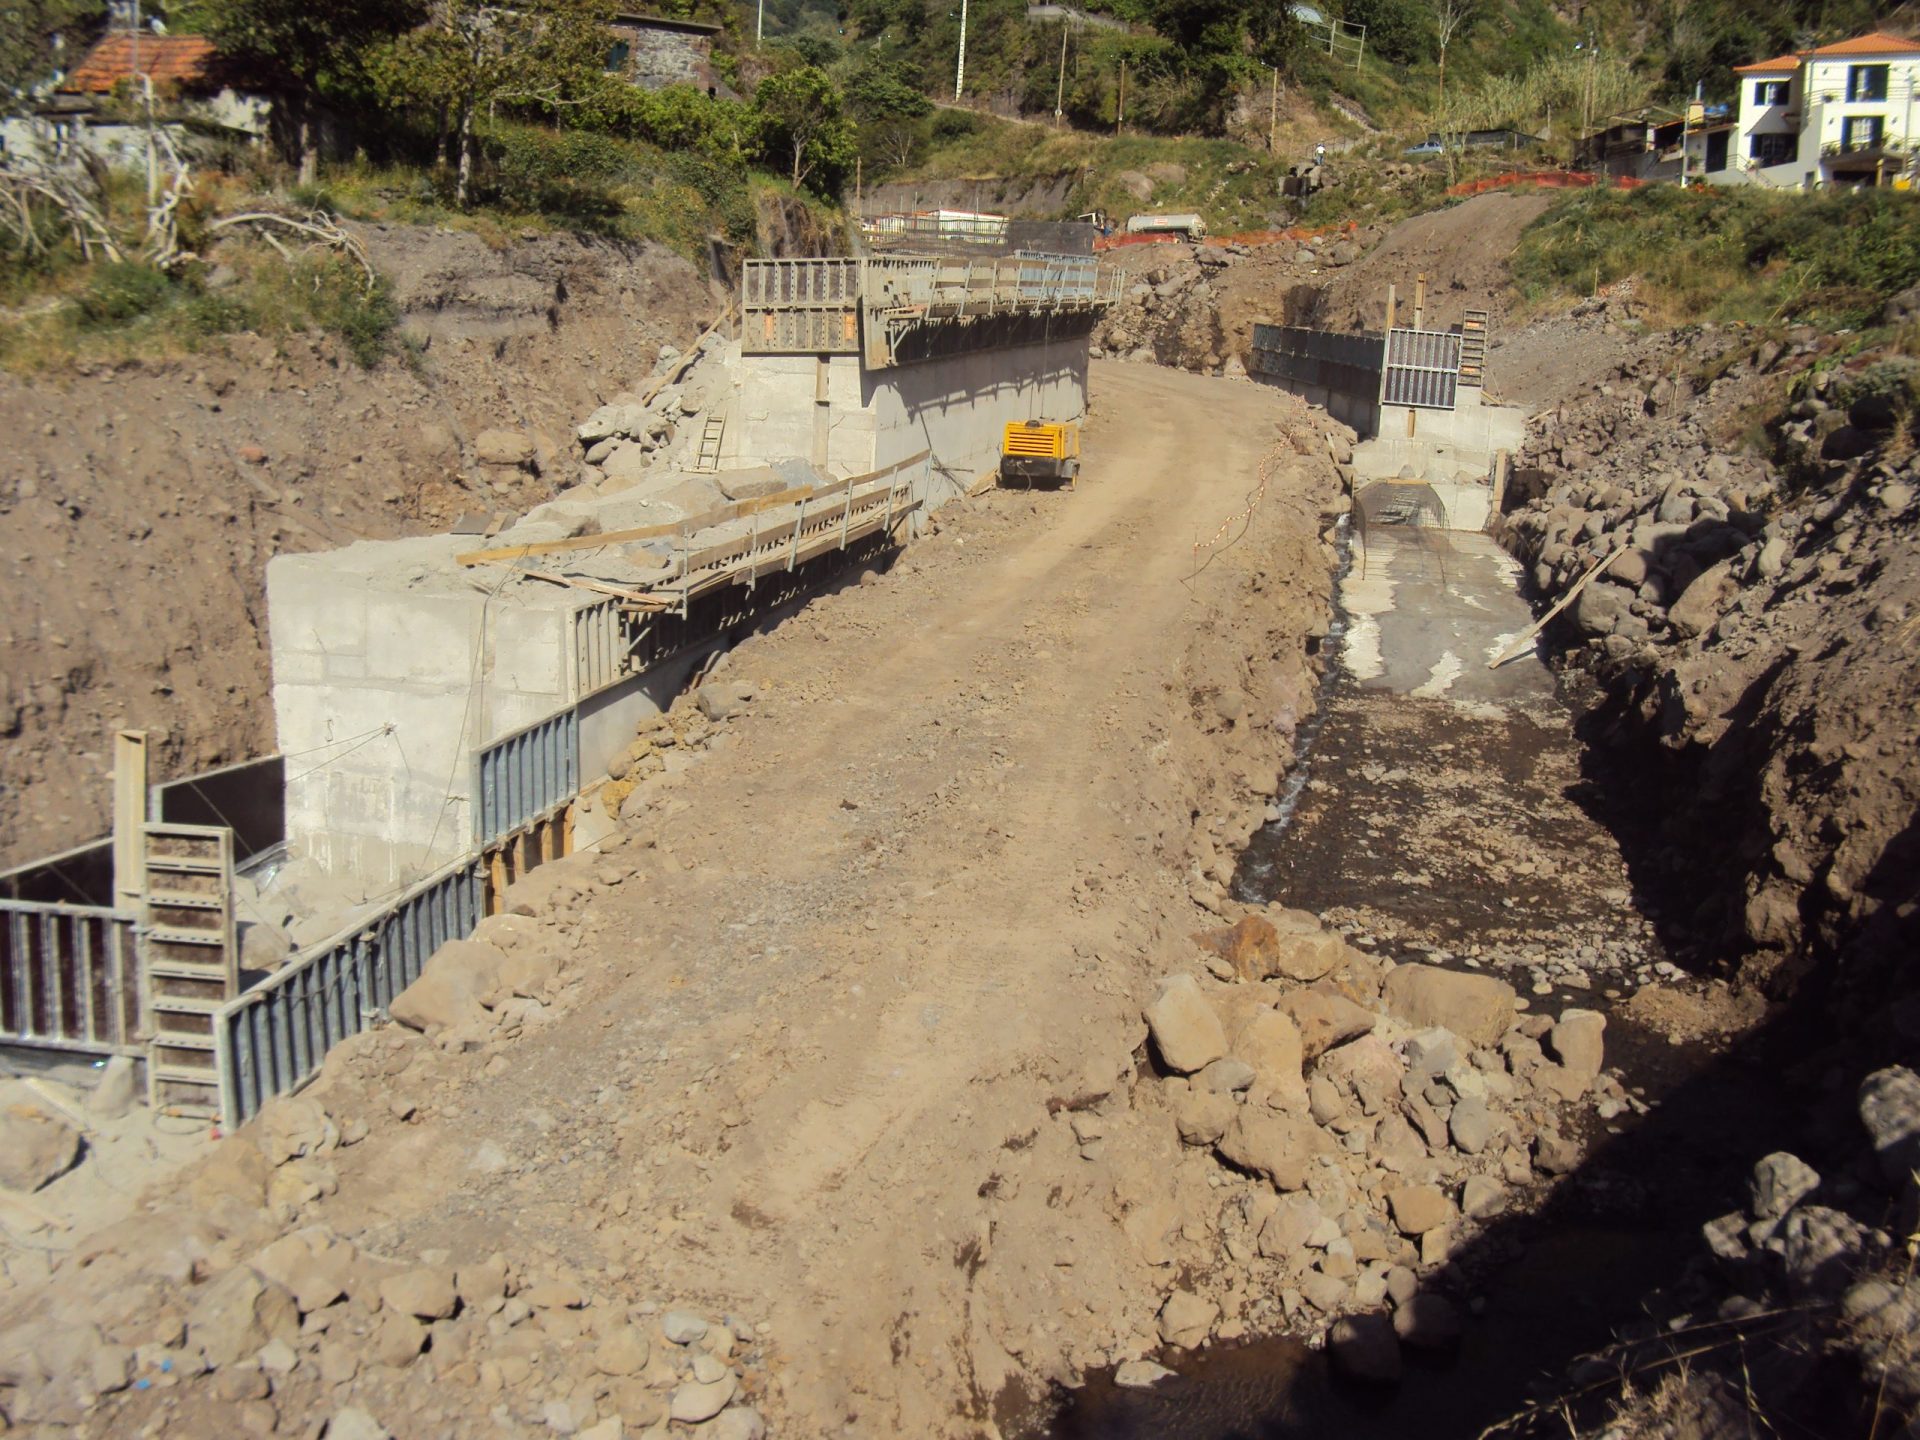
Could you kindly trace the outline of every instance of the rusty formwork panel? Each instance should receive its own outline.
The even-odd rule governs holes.
[[[1000,343],[1023,343],[1015,327],[998,343],[1000,329],[966,333],[972,322],[1092,316],[1118,300],[1122,276],[1089,256],[1020,251],[1012,255],[978,258],[895,256],[747,262],[742,275],[742,348],[744,353],[802,355],[863,354],[870,369]]]
[[[859,313],[861,301],[861,260],[845,256],[799,259],[749,260],[744,263],[742,281],[742,350],[749,354],[859,354]]]

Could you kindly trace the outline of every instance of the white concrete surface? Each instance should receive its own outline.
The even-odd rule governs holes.
[[[290,842],[323,870],[390,885],[426,872],[472,848],[473,752],[499,737],[550,716],[574,702],[568,665],[569,615],[595,599],[583,592],[525,585],[498,588],[503,571],[457,569],[451,556],[473,544],[469,536],[366,543],[323,554],[276,557],[267,568],[267,588],[278,746],[287,757],[287,829]]]
[[[1340,661],[1359,688],[1448,701],[1468,708],[1553,701],[1552,674],[1524,651],[1499,669],[1488,668],[1533,623],[1530,610],[1518,591],[1518,565],[1488,536],[1471,533],[1400,528],[1370,535],[1341,582],[1341,602],[1348,615]]]
[[[1379,435],[1356,447],[1353,465],[1358,480],[1398,478],[1410,469],[1412,476],[1433,482],[1486,481],[1498,451],[1518,452],[1525,435],[1525,412],[1517,407],[1489,404],[1477,388],[1461,387],[1455,411],[1447,411],[1394,406],[1383,407]],[[1477,523],[1459,524],[1456,528],[1480,529],[1486,518],[1483,510]]]
[[[1027,420],[1078,421],[1086,412],[1088,353],[1083,337],[1054,343],[979,352],[866,373],[855,356],[826,359],[828,408],[817,403],[820,361],[813,357],[744,356],[732,366],[737,392],[730,412],[736,417],[721,448],[723,470],[819,455],[820,425],[826,425],[824,464],[836,477],[871,472],[928,449],[933,453],[932,477],[923,498],[934,507],[997,468],[1001,433],[1006,422]]]

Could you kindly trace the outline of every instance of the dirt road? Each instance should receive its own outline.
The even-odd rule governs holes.
[[[728,671],[755,681],[760,698],[694,766],[657,782],[645,824],[587,867],[589,895],[556,911],[573,945],[570,992],[516,1041],[460,1055],[395,1030],[341,1046],[313,1094],[341,1126],[367,1120],[371,1136],[329,1158],[339,1188],[300,1213],[371,1255],[470,1263],[498,1251],[522,1278],[563,1274],[592,1294],[588,1329],[651,1303],[725,1314],[749,1350],[748,1388],[780,1435],[975,1435],[1010,1377],[1055,1375],[1151,1347],[1163,1278],[1120,1233],[1136,1187],[1167,1186],[1181,1151],[1169,1125],[1144,1183],[1137,1155],[1105,1156],[1060,1111],[1126,1085],[1156,949],[1186,947],[1240,844],[1260,819],[1315,681],[1303,640],[1324,616],[1328,577],[1320,515],[1339,492],[1319,431],[1296,400],[1269,390],[1144,367],[1098,367],[1083,483],[1073,493],[998,493],[956,512],[888,574],[851,587],[733,651]],[[504,1378],[449,1335],[422,1357],[448,1383],[422,1388],[416,1371],[364,1366],[349,1393],[398,1434],[492,1434],[489,1409],[536,1422],[549,1399],[569,1402],[573,1420],[622,1412],[605,1379],[582,1380],[562,1326],[551,1316],[513,1333],[549,1342]],[[331,1412],[348,1394],[305,1365],[274,1389],[282,1426]],[[1245,518],[1263,458],[1277,453],[1268,486]]]

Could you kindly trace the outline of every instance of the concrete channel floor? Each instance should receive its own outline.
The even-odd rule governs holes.
[[[1490,537],[1480,533],[1397,527],[1374,530],[1363,542],[1355,541],[1353,562],[1340,587],[1348,621],[1343,664],[1358,689],[1469,703],[1535,705],[1553,698],[1553,680],[1528,643],[1497,669],[1489,663],[1512,649],[1534,618],[1517,590],[1518,566]]]

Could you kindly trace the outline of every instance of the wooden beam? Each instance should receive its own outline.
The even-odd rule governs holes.
[[[1592,565],[1552,608],[1540,617],[1499,655],[1488,663],[1488,669],[1497,668],[1520,653],[1553,619],[1575,601],[1593,579],[1627,547],[1623,545],[1610,550]]]
[[[115,744],[113,830],[113,880],[115,908],[138,911],[146,891],[146,850],[145,831],[148,815],[148,733],[141,730],[123,730],[116,733]]]
[[[576,588],[631,601],[640,601],[647,598],[645,593],[582,577],[573,577],[545,570],[526,568],[517,572],[528,577],[571,588]]]
[[[931,456],[928,449],[885,468],[818,487],[804,485],[755,499],[742,501],[669,524],[641,527],[567,539],[469,552],[456,555],[456,563],[466,566],[509,561],[653,539],[676,537],[821,495],[837,493],[852,486],[887,477],[926,461]]]

